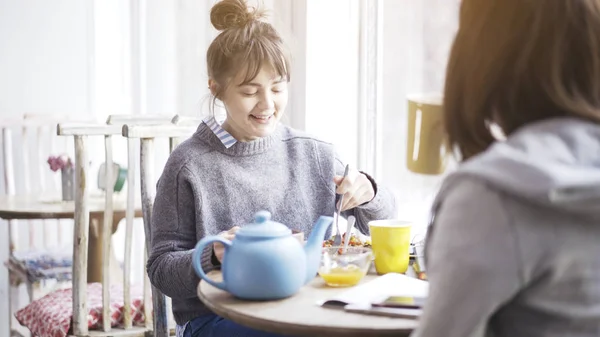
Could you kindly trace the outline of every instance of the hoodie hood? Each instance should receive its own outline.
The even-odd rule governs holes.
[[[585,216],[600,217],[600,125],[577,119],[565,118],[556,118],[527,125],[516,131],[505,140],[494,144],[485,152],[463,163],[457,172],[452,175],[456,178],[464,175],[480,177],[491,185],[507,194],[549,207]]]

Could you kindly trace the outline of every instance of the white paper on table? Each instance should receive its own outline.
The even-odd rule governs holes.
[[[429,283],[425,281],[397,273],[389,273],[367,282],[353,287],[335,297],[329,298],[316,303],[321,306],[338,307],[341,309],[348,304],[367,305],[381,302],[391,296],[416,297],[428,297]]]

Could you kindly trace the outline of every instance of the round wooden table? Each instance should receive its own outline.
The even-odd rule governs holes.
[[[342,310],[321,307],[316,303],[346,291],[350,288],[335,288],[327,287],[320,277],[316,277],[312,282],[305,286],[295,295],[286,299],[274,301],[246,301],[238,299],[226,292],[214,287],[206,282],[201,281],[197,289],[199,297],[206,306],[217,314],[242,325],[261,330],[293,336],[321,336],[325,337],[342,336],[355,336],[359,337],[376,336],[408,336],[417,325],[417,321],[412,319],[396,318],[366,315],[346,312]],[[221,271],[213,271],[207,275],[218,281],[222,280]],[[368,274],[361,282],[367,282],[377,276]]]
[[[61,201],[59,197],[45,196],[25,196],[0,196],[0,219],[9,220],[33,220],[56,219],[73,219],[75,210],[74,201]],[[104,216],[105,204],[104,197],[99,195],[89,195],[90,223],[90,233],[88,245],[88,282],[101,282],[102,278],[102,228]],[[125,218],[126,207],[126,203],[125,199],[116,197],[114,201],[113,225],[112,234],[116,231],[121,220]],[[121,269],[111,273],[112,278],[121,281],[123,276],[115,272]],[[135,216],[139,217],[143,216],[141,210],[136,207]],[[116,262],[112,265],[118,266]]]

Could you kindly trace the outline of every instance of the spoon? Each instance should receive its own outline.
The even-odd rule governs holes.
[[[341,213],[341,209],[343,202],[344,198],[344,194],[342,194],[339,201],[339,208],[337,208],[336,213],[335,222],[336,230],[336,234],[334,238],[334,243],[333,241],[334,246],[338,246],[342,243],[341,240],[340,230],[338,225],[339,219]],[[345,168],[345,170],[342,181],[347,177],[349,170],[349,164],[347,164]]]
[[[349,242],[351,235],[352,230],[355,224],[356,219],[355,218],[354,216],[349,216],[347,220],[347,229],[345,233],[343,251],[342,249],[342,253],[346,253]]]

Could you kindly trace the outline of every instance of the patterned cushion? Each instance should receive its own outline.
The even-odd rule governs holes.
[[[59,281],[66,281],[71,280],[72,262],[72,247],[63,249],[47,250],[17,251],[11,254],[10,258],[5,264],[10,270],[17,271],[21,274],[26,275],[28,281],[32,283],[48,279],[56,279]]]
[[[72,288],[55,291],[33,302],[16,312],[15,316],[20,324],[28,328],[34,336],[45,337],[65,337],[70,330],[72,319]],[[88,329],[100,329],[102,324],[102,285],[98,283],[90,283],[87,288],[88,304]],[[111,327],[118,327],[123,325],[123,289],[121,285],[114,285],[110,287],[111,299],[110,304]],[[143,287],[131,287],[131,312],[134,325],[143,326],[145,318],[143,304]]]

